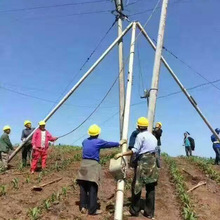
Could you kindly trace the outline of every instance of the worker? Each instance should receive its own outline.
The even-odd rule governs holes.
[[[45,121],[40,121],[39,124],[39,128],[37,129],[33,135],[32,142],[33,151],[32,156],[31,168],[31,172],[33,175],[36,170],[38,161],[41,157],[42,163],[42,169],[45,169],[46,167],[46,162],[48,154],[49,142],[53,142],[57,140],[58,139],[57,137],[53,137],[45,128],[46,124]]]
[[[220,143],[215,135],[214,134],[211,136],[211,140],[213,143],[213,148],[216,154],[216,156],[214,164],[216,165],[220,165]],[[215,129],[215,130],[219,137],[220,131],[220,129],[218,128]]]
[[[186,154],[187,157],[192,156],[192,151],[190,142],[189,137],[190,133],[186,131],[184,134],[183,146],[185,146],[185,150]]]
[[[25,167],[27,164],[27,158],[29,158],[29,162],[31,160],[31,156],[32,148],[31,138],[29,138],[29,139],[24,145],[22,149],[22,165]],[[21,140],[24,141],[25,141],[28,136],[34,131],[34,128],[32,128],[32,124],[31,121],[27,120],[26,119],[24,123],[25,129],[22,130]]]
[[[9,151],[12,150],[13,150],[13,146],[10,140],[9,135],[11,133],[11,129],[10,126],[7,125],[3,127],[3,131],[4,133],[2,135],[0,139],[0,153],[2,165],[1,167],[1,171],[3,171],[7,169],[8,167]]]
[[[132,196],[130,209],[129,211],[132,216],[139,216],[139,212],[141,211],[141,196],[142,188],[145,187],[146,189],[146,197],[144,211],[144,216],[150,219],[154,219],[155,205],[155,187],[156,187],[159,175],[157,166],[156,161],[155,153],[157,145],[157,140],[154,135],[147,131],[148,125],[149,123],[147,118],[142,117],[137,120],[137,125],[140,132],[136,138],[134,147],[131,150],[124,153],[120,153],[115,156],[115,159],[125,156],[130,156],[136,153],[138,160],[137,165],[134,170],[134,176],[132,186]]]
[[[160,162],[161,146],[161,138],[163,130],[162,129],[162,124],[161,122],[157,122],[155,128],[153,130],[153,132],[152,132],[155,137],[156,137],[157,141],[156,156],[157,167],[160,168],[161,166],[160,167]]]
[[[137,129],[133,131],[129,139],[129,143],[128,148],[130,151],[134,146],[136,138],[140,131],[139,131],[138,127],[135,128]],[[133,154],[130,158],[129,166],[133,168],[135,167],[137,162],[136,158],[136,154]]]
[[[100,149],[118,147],[127,141],[121,141],[120,143],[116,142],[108,142],[98,138],[101,132],[101,128],[97,125],[94,124],[89,127],[88,132],[89,137],[82,142],[82,159],[81,166],[78,172],[77,181],[80,187],[80,210],[82,214],[86,214],[88,210],[88,215],[95,215],[103,213],[98,209],[97,200],[98,188],[100,184],[100,178],[101,166],[99,162],[100,160]]]

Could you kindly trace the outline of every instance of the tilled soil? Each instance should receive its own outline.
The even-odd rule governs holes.
[[[20,162],[20,156],[12,162],[13,168],[6,173],[0,175],[0,185],[6,185],[7,190],[6,195],[0,196],[0,220],[7,220],[11,219],[21,220],[32,219],[28,213],[35,207],[42,207],[40,215],[38,219],[47,220],[59,220],[63,219],[68,220],[78,219],[85,220],[93,220],[114,219],[113,215],[115,199],[116,182],[108,172],[108,166],[109,162],[102,166],[102,178],[101,185],[99,189],[99,199],[100,207],[103,212],[101,215],[91,216],[81,214],[79,210],[79,188],[75,181],[78,170],[80,166],[80,160],[77,155],[81,151],[72,150],[60,150],[56,148],[51,150],[47,165],[48,169],[45,175],[41,177],[39,172],[32,175],[29,172],[29,167],[21,170],[17,169]],[[219,187],[215,182],[210,180],[195,167],[195,165],[190,164],[183,159],[177,159],[177,162],[180,167],[188,170],[197,177],[193,180],[184,173],[187,181],[187,187],[189,188],[194,185],[200,180],[207,180],[207,186],[203,186],[192,192],[195,201],[197,213],[202,220],[206,219],[217,220],[219,215],[218,206],[220,199],[220,194]],[[160,177],[156,191],[156,204],[155,219],[162,220],[178,220],[182,219],[181,212],[181,208],[175,192],[175,187],[170,179],[168,168],[164,162],[160,171]],[[124,206],[125,211],[129,209],[130,186],[133,173],[131,169],[128,173],[128,181],[126,185],[125,201]],[[46,183],[62,176],[62,180],[47,186],[41,192],[34,192],[30,189],[35,185]],[[67,188],[67,195],[61,195],[60,199],[54,199],[47,211],[44,205],[44,201],[51,198],[52,194],[56,195],[62,192],[63,187]],[[62,161],[72,158],[76,156],[76,160],[72,161],[65,167],[57,166],[62,164]],[[18,180],[18,189],[13,188],[12,182],[16,177]],[[107,150],[102,152],[101,158],[112,153],[112,151]],[[138,218],[128,217],[124,217],[124,219],[147,219],[140,214]],[[143,189],[143,198],[146,195]]]
[[[187,171],[188,173],[182,171],[183,176],[185,177],[186,183],[187,188],[190,189],[201,181],[205,181],[206,185],[201,186],[193,191],[191,193],[195,206],[195,210],[200,220],[219,220],[220,218],[220,211],[219,207],[220,195],[220,186],[214,181],[209,178],[197,167],[184,158],[177,158],[176,160],[177,164],[181,171],[183,169]]]

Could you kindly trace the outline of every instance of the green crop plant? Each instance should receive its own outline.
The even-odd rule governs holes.
[[[209,176],[209,178],[210,178],[215,181],[219,184],[220,184],[220,173],[218,171],[214,170],[211,164],[214,164],[212,163],[214,162],[209,159],[201,158],[202,157],[198,157],[192,156],[194,157],[190,157],[186,159],[193,163],[197,165],[203,172]]]
[[[41,182],[43,177],[43,173],[41,171],[38,176],[38,183],[40,183]]]
[[[54,192],[51,196],[51,202],[54,202],[56,199],[56,194]]]
[[[6,189],[6,185],[1,185],[0,188],[0,196],[2,196],[6,195],[7,191]]]
[[[11,182],[13,185],[14,190],[15,189],[19,189],[19,182],[18,178],[14,178]]]
[[[25,181],[27,182],[25,183],[28,183],[30,182],[30,176],[28,174],[28,178],[27,176]]]
[[[44,207],[48,212],[50,210],[51,204],[50,199],[48,199],[44,201]]]
[[[167,154],[163,154],[164,160],[167,164],[168,164],[172,180],[174,183],[176,187],[176,190],[178,194],[178,196],[182,204],[182,214],[184,219],[187,220],[196,220],[197,218],[196,214],[194,210],[193,203],[187,191],[184,179],[179,169],[178,168],[176,163],[174,159],[173,159],[169,156]]]
[[[62,187],[62,195],[66,197],[67,193],[67,189],[68,191],[67,187]]]
[[[36,220],[39,219],[41,212],[40,208],[38,207],[34,207],[34,208],[29,210],[29,215],[32,220]]]

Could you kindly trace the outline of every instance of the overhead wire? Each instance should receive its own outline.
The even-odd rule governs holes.
[[[114,21],[110,27],[109,27],[107,31],[99,41],[98,43],[91,53],[86,59],[79,69],[79,70],[75,76],[71,79],[65,87],[63,91],[57,99],[56,102],[62,97],[68,88],[73,82],[83,69],[87,63],[88,63],[92,56],[93,56],[100,46],[110,32],[116,23],[118,19],[117,16]],[[52,108],[54,107],[53,105]]]
[[[84,119],[82,123],[81,123],[76,127],[72,130],[71,131],[59,136],[58,138],[61,138],[66,136],[72,133],[82,126],[98,109],[110,92],[114,86],[118,79],[121,72],[124,70],[125,64],[128,60],[130,56],[130,52],[126,59],[124,63],[123,64],[122,68],[120,69],[119,73],[116,78],[112,85],[103,98],[94,110]],[[147,24],[148,24],[151,19],[153,15],[156,10],[156,9],[161,1],[162,0],[158,0],[157,4],[156,4],[154,9],[153,11],[147,20],[144,25],[145,28]],[[142,32],[140,32],[135,39],[132,45],[134,45],[137,40],[139,37],[141,33]]]
[[[69,6],[84,5],[89,4],[100,3],[109,2],[106,0],[98,0],[94,1],[81,2],[75,3],[69,3],[59,4],[44,6],[39,6],[27,8],[12,9],[6,10],[0,10],[0,13],[10,12],[25,11],[35,10],[42,9],[54,8],[61,7]]]
[[[163,45],[163,49],[171,55],[176,59],[178,60],[187,67],[193,72],[199,76],[203,79],[208,82],[214,87],[218,90],[220,90],[220,88],[213,83],[202,74],[196,70],[190,65],[184,61],[176,55],[171,51],[164,46]],[[156,43],[157,43],[155,39],[152,40]]]

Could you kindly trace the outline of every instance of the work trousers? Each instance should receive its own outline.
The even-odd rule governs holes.
[[[186,155],[187,157],[192,156],[192,150],[190,146],[186,146],[188,147],[185,147]]]
[[[155,207],[155,188],[157,184],[157,182],[152,183],[146,184],[145,183],[146,191],[146,197],[144,205],[144,216],[148,217],[146,216],[154,217]],[[135,179],[132,184],[132,196],[130,210],[131,215],[136,216],[138,216],[141,209],[142,209],[141,204],[141,193],[143,192],[139,192],[138,194],[136,194],[134,192]]]
[[[24,145],[24,147],[22,149],[22,162],[23,166],[26,166],[27,164],[27,157],[30,161],[31,158],[32,144],[26,144],[28,145]]]
[[[213,146],[213,148],[216,154],[215,163],[217,165],[219,165],[220,163],[220,148]]]
[[[98,185],[94,182],[87,181],[83,180],[79,180],[78,182],[80,187],[80,211],[83,207],[84,208],[88,209],[88,214],[92,215],[96,213],[97,207],[98,207],[97,202]]]
[[[1,169],[5,170],[6,169],[8,168],[8,164],[9,154],[4,152],[0,152],[1,156],[1,160],[2,164]]]
[[[161,166],[160,161],[161,150],[160,146],[157,146],[155,150],[156,150],[156,163],[158,168],[162,167]]]
[[[48,151],[44,149],[42,150],[38,150],[34,149],[32,155],[31,170],[32,171],[36,171],[37,165],[38,162],[41,157],[42,165],[42,169],[46,168],[47,152]]]

